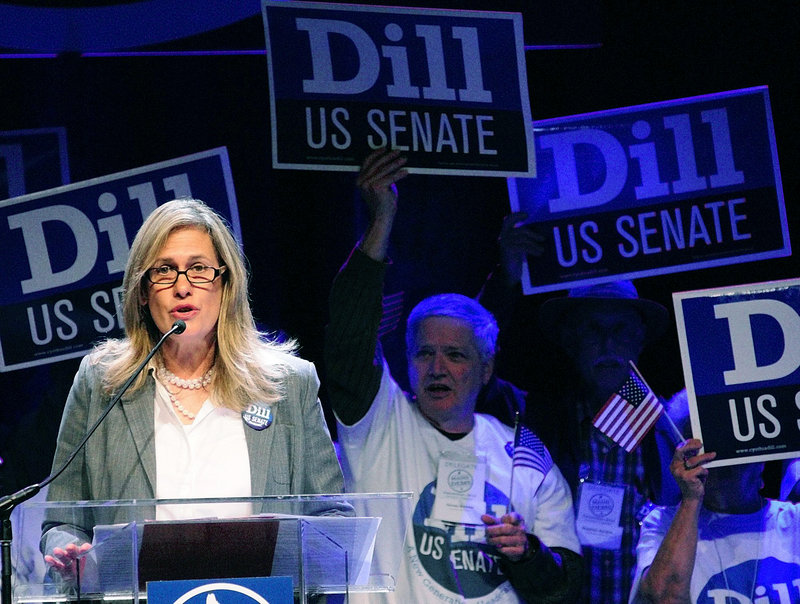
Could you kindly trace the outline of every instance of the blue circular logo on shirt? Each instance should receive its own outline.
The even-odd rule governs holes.
[[[435,496],[435,481],[427,485],[421,494],[412,516],[414,536],[419,563],[435,582],[449,591],[460,594],[465,598],[479,598],[487,595],[508,580],[500,571],[497,561],[500,557],[495,548],[485,543],[485,527],[445,522],[431,518]],[[491,484],[486,483],[484,491],[485,513],[499,518],[505,513],[508,500],[507,496]]]

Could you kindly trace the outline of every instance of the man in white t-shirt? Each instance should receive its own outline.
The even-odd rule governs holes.
[[[696,439],[690,439],[676,448],[670,469],[681,490],[682,498],[678,506],[655,508],[643,521],[637,552],[637,567],[631,602],[677,602],[753,604],[800,602],[800,505],[787,502],[767,499],[761,496],[763,462],[706,468],[702,465],[714,459],[715,452],[701,453],[702,443]],[[687,427],[685,391],[669,407],[679,426]]]
[[[541,441],[528,432],[518,448],[528,455],[512,468],[515,432],[494,418],[473,412],[479,391],[492,375],[497,329],[493,316],[472,298],[450,293],[423,300],[408,318],[407,343],[410,382],[414,397],[407,396],[393,379],[381,353],[377,333],[381,317],[383,281],[389,237],[398,206],[394,182],[405,176],[404,161],[395,151],[377,150],[364,162],[357,183],[370,211],[370,226],[333,283],[330,301],[330,321],[326,335],[326,381],[336,417],[347,491],[366,492],[414,492],[412,522],[405,539],[398,534],[396,546],[402,550],[396,591],[385,598],[398,602],[469,602],[473,604],[574,601],[580,587],[582,567],[569,488]]]

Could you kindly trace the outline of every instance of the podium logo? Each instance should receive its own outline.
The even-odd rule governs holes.
[[[149,582],[147,586],[147,597],[149,604],[292,604],[293,598],[292,577],[262,577],[260,578],[249,578],[218,580],[192,580],[158,581]]]
[[[174,601],[174,604],[223,604],[244,603],[251,604],[255,602],[259,604],[270,604],[269,600],[260,594],[246,587],[231,583],[210,583],[212,584],[202,585],[190,590]]]

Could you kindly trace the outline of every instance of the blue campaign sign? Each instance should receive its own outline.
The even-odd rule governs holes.
[[[675,293],[673,299],[694,436],[702,440],[707,451],[717,451],[717,457],[709,466],[798,457],[800,453],[800,346],[800,278],[731,287]]]
[[[189,196],[202,199],[229,221],[240,242],[241,236],[233,184],[226,148],[220,148],[0,202],[0,310],[0,371],[23,368],[83,355],[100,338],[121,336],[123,327],[120,311],[121,283],[131,241],[146,217],[160,204],[175,198]]]
[[[767,87],[759,87],[536,122],[537,177],[507,180],[512,211],[525,211],[530,227],[545,236],[545,253],[529,261],[522,276],[525,294],[552,291],[592,283],[690,270],[790,255],[791,250]]]
[[[63,127],[39,129],[8,131],[0,132],[0,199],[6,199],[67,184],[70,180],[67,152],[66,131]]]
[[[425,9],[274,0],[262,0],[267,51],[272,135],[272,159],[274,168],[334,170],[355,170],[371,150],[385,145],[403,151],[412,172],[501,176],[534,176],[535,164],[521,15],[513,13]]]
[[[293,586],[291,577],[264,577],[262,578],[247,578],[199,580],[156,581],[147,583],[147,601],[152,604],[293,604]]]

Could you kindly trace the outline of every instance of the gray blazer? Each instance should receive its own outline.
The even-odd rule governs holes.
[[[287,367],[284,398],[272,406],[274,419],[270,426],[260,431],[244,425],[249,456],[252,496],[341,493],[343,489],[343,478],[318,397],[319,379],[312,363],[290,355],[280,354],[279,362]],[[151,375],[145,386],[133,394],[126,394],[112,410],[61,476],[49,484],[48,501],[63,501],[151,499],[155,497],[156,461],[154,442],[154,410],[155,382]],[[102,390],[98,367],[86,357],[82,362],[68,396],[59,431],[53,469],[59,468],[109,403],[111,398]],[[43,527],[45,531],[57,524],[73,525],[71,532],[89,536],[93,524],[123,521],[112,513],[107,517],[78,518],[50,514]]]

